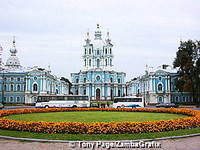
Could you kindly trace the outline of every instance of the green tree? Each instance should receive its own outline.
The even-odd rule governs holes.
[[[195,41],[189,40],[187,41],[182,41],[181,40],[180,45],[176,54],[176,57],[173,63],[173,64],[176,69],[177,66],[178,70],[178,77],[175,82],[175,85],[177,89],[181,92],[190,92],[194,102],[196,103],[199,102],[199,90],[200,86],[199,81],[200,76],[199,72],[200,68],[200,60],[199,56],[200,48],[200,41]]]
[[[73,94],[71,91],[72,84],[67,78],[63,77],[62,76],[60,80],[62,80],[69,84],[69,93],[67,94]]]

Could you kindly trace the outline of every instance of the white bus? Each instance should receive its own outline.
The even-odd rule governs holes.
[[[61,96],[53,95],[48,96],[50,95],[46,96],[38,96],[37,101],[35,107],[38,108],[68,108],[85,107],[90,107],[90,101],[88,96],[72,95],[65,95]]]
[[[143,97],[118,97],[114,98],[114,100],[113,107],[116,108],[135,108],[144,107],[144,102]]]

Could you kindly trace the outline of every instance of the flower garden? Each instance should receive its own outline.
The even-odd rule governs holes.
[[[114,108],[51,108],[47,109],[30,109],[8,110],[0,110],[0,129],[12,130],[19,131],[23,131],[39,133],[58,134],[98,134],[96,135],[103,134],[128,134],[149,133],[158,132],[173,131],[183,129],[189,129],[193,128],[200,127],[200,111],[197,111],[189,109],[176,109],[172,108],[166,109],[155,109],[141,108],[137,109],[121,108],[116,109]],[[163,113],[178,114],[187,115],[187,117],[175,119],[167,120],[152,121],[138,122],[124,121],[126,122],[93,122],[89,123],[83,122],[74,122],[70,121],[64,122],[59,122],[37,121],[20,121],[8,119],[6,116],[13,115],[25,114],[36,113],[61,112],[76,112],[78,111],[95,111],[118,112],[142,112]]]

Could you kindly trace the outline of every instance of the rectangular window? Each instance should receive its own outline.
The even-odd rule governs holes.
[[[20,78],[17,78],[17,81],[20,81]]]

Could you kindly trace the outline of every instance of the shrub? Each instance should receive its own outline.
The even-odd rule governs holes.
[[[140,109],[132,108],[134,109],[126,108],[50,108],[46,109],[29,109],[7,110],[0,110],[0,128],[3,129],[22,131],[34,132],[43,133],[48,133],[52,134],[55,133],[78,134],[129,134],[138,133],[157,132],[170,131],[182,129],[186,129],[191,128],[200,127],[200,112],[198,111],[187,109],[182,109],[168,108],[158,109],[138,108]],[[35,121],[28,121],[30,122],[22,121],[18,121],[7,119],[5,116],[16,114],[38,113],[55,112],[69,112],[71,111],[114,111],[137,112],[145,112],[164,113],[168,113],[181,114],[188,115],[188,117],[170,120],[153,121],[141,122],[110,122],[106,123],[102,122],[94,122],[90,123],[78,122],[57,122]]]

